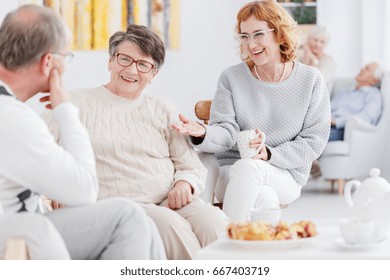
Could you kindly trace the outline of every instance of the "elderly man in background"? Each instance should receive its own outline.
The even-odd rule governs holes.
[[[354,88],[343,90],[335,95],[331,101],[331,131],[329,141],[344,140],[344,131],[345,125],[348,119],[353,116],[357,116],[375,126],[379,120],[383,110],[382,97],[380,90],[377,85],[379,85],[383,74],[383,70],[378,63],[372,62],[363,67],[355,79],[357,83]]]
[[[20,224],[7,223],[7,227],[22,227],[20,231],[4,230],[1,226],[0,237],[1,244],[15,233],[26,238],[30,252],[30,256],[40,258],[105,259],[165,259],[165,254],[161,239],[154,224],[145,214],[142,208],[127,199],[111,199],[96,203],[98,186],[94,154],[86,131],[78,119],[78,109],[69,102],[70,97],[62,85],[61,77],[66,67],[66,59],[73,55],[69,52],[71,38],[70,33],[58,15],[48,8],[34,5],[26,5],[19,8],[6,16],[0,28],[0,167],[0,198],[5,214],[28,218],[30,214],[20,213],[45,213],[40,194],[48,196],[69,207],[45,214],[61,236],[64,242],[55,243],[51,250],[63,250],[64,243],[70,254],[53,255],[35,254],[31,250],[35,248],[34,232],[39,234],[36,227],[30,226],[32,222]],[[49,92],[44,100],[49,101],[48,107],[52,108],[53,117],[59,128],[62,137],[61,146],[56,143],[43,120],[37,115],[24,102],[39,92]],[[44,226],[46,222],[41,219],[37,223]]]
[[[383,110],[383,102],[381,93],[379,87],[383,74],[383,70],[379,64],[375,62],[372,62],[363,67],[355,78],[356,82],[355,86],[351,88],[346,88],[339,92],[337,92],[331,101],[331,130],[329,138],[329,141],[342,141],[344,138],[344,131],[347,120],[353,116],[357,116],[369,123],[373,125],[377,125]],[[321,176],[320,166],[318,160],[314,160],[312,166],[311,171],[311,175],[313,178],[317,178]]]

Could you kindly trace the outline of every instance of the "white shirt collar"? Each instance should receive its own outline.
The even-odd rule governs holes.
[[[1,80],[0,81],[0,86],[3,86],[9,94],[10,94],[14,97],[16,97],[16,96],[15,94],[7,84]]]
[[[366,93],[370,91],[371,91],[372,88],[376,86],[361,86],[361,87],[357,89],[356,86],[357,86],[356,84],[353,88],[354,90],[358,90],[363,92]]]

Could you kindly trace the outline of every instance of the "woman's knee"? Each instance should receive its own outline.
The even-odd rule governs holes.
[[[210,227],[208,226],[213,227],[217,225],[222,225],[226,226],[227,224],[228,219],[227,217],[221,209],[217,207],[210,204],[205,204],[205,205],[200,212],[199,210],[194,217],[196,221],[197,224],[202,224],[205,226]]]
[[[247,159],[243,159],[236,161],[232,166],[230,170],[229,177],[236,176],[245,176],[258,175],[262,173],[262,170],[265,170],[267,163],[261,160]]]
[[[205,204],[205,206],[201,209],[196,209],[194,215],[192,215],[187,219],[191,225],[194,233],[198,238],[202,246],[209,242],[206,242],[204,237],[208,235],[207,240],[215,240],[220,233],[224,232],[228,224],[229,218],[217,207],[213,206],[209,204]]]
[[[276,191],[272,188],[268,186],[264,185],[258,188],[258,196],[255,204],[255,208],[279,208],[280,202],[279,197]]]

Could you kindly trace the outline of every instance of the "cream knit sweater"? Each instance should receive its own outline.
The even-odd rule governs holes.
[[[142,96],[136,100],[132,100],[120,97],[112,93],[103,86],[101,87],[76,90],[72,92],[72,102],[80,109],[80,118],[89,133],[97,161],[97,170],[100,184],[99,199],[118,196],[133,198],[135,202],[150,203],[159,203],[164,200],[176,181],[184,180],[190,183],[194,189],[196,195],[203,191],[207,172],[194,150],[185,137],[170,129],[171,125],[179,120],[174,105],[159,97],[153,96]],[[54,135],[58,138],[58,132],[48,110],[43,115]]]

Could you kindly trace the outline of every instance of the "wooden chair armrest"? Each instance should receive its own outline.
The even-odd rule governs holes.
[[[29,259],[27,247],[24,239],[20,238],[12,238],[7,241],[6,250],[4,259],[9,260],[25,260]]]
[[[212,102],[212,100],[200,100],[202,101],[198,101],[195,106],[195,113],[198,119],[203,120],[205,124],[209,124],[208,123],[210,116],[210,109]]]

